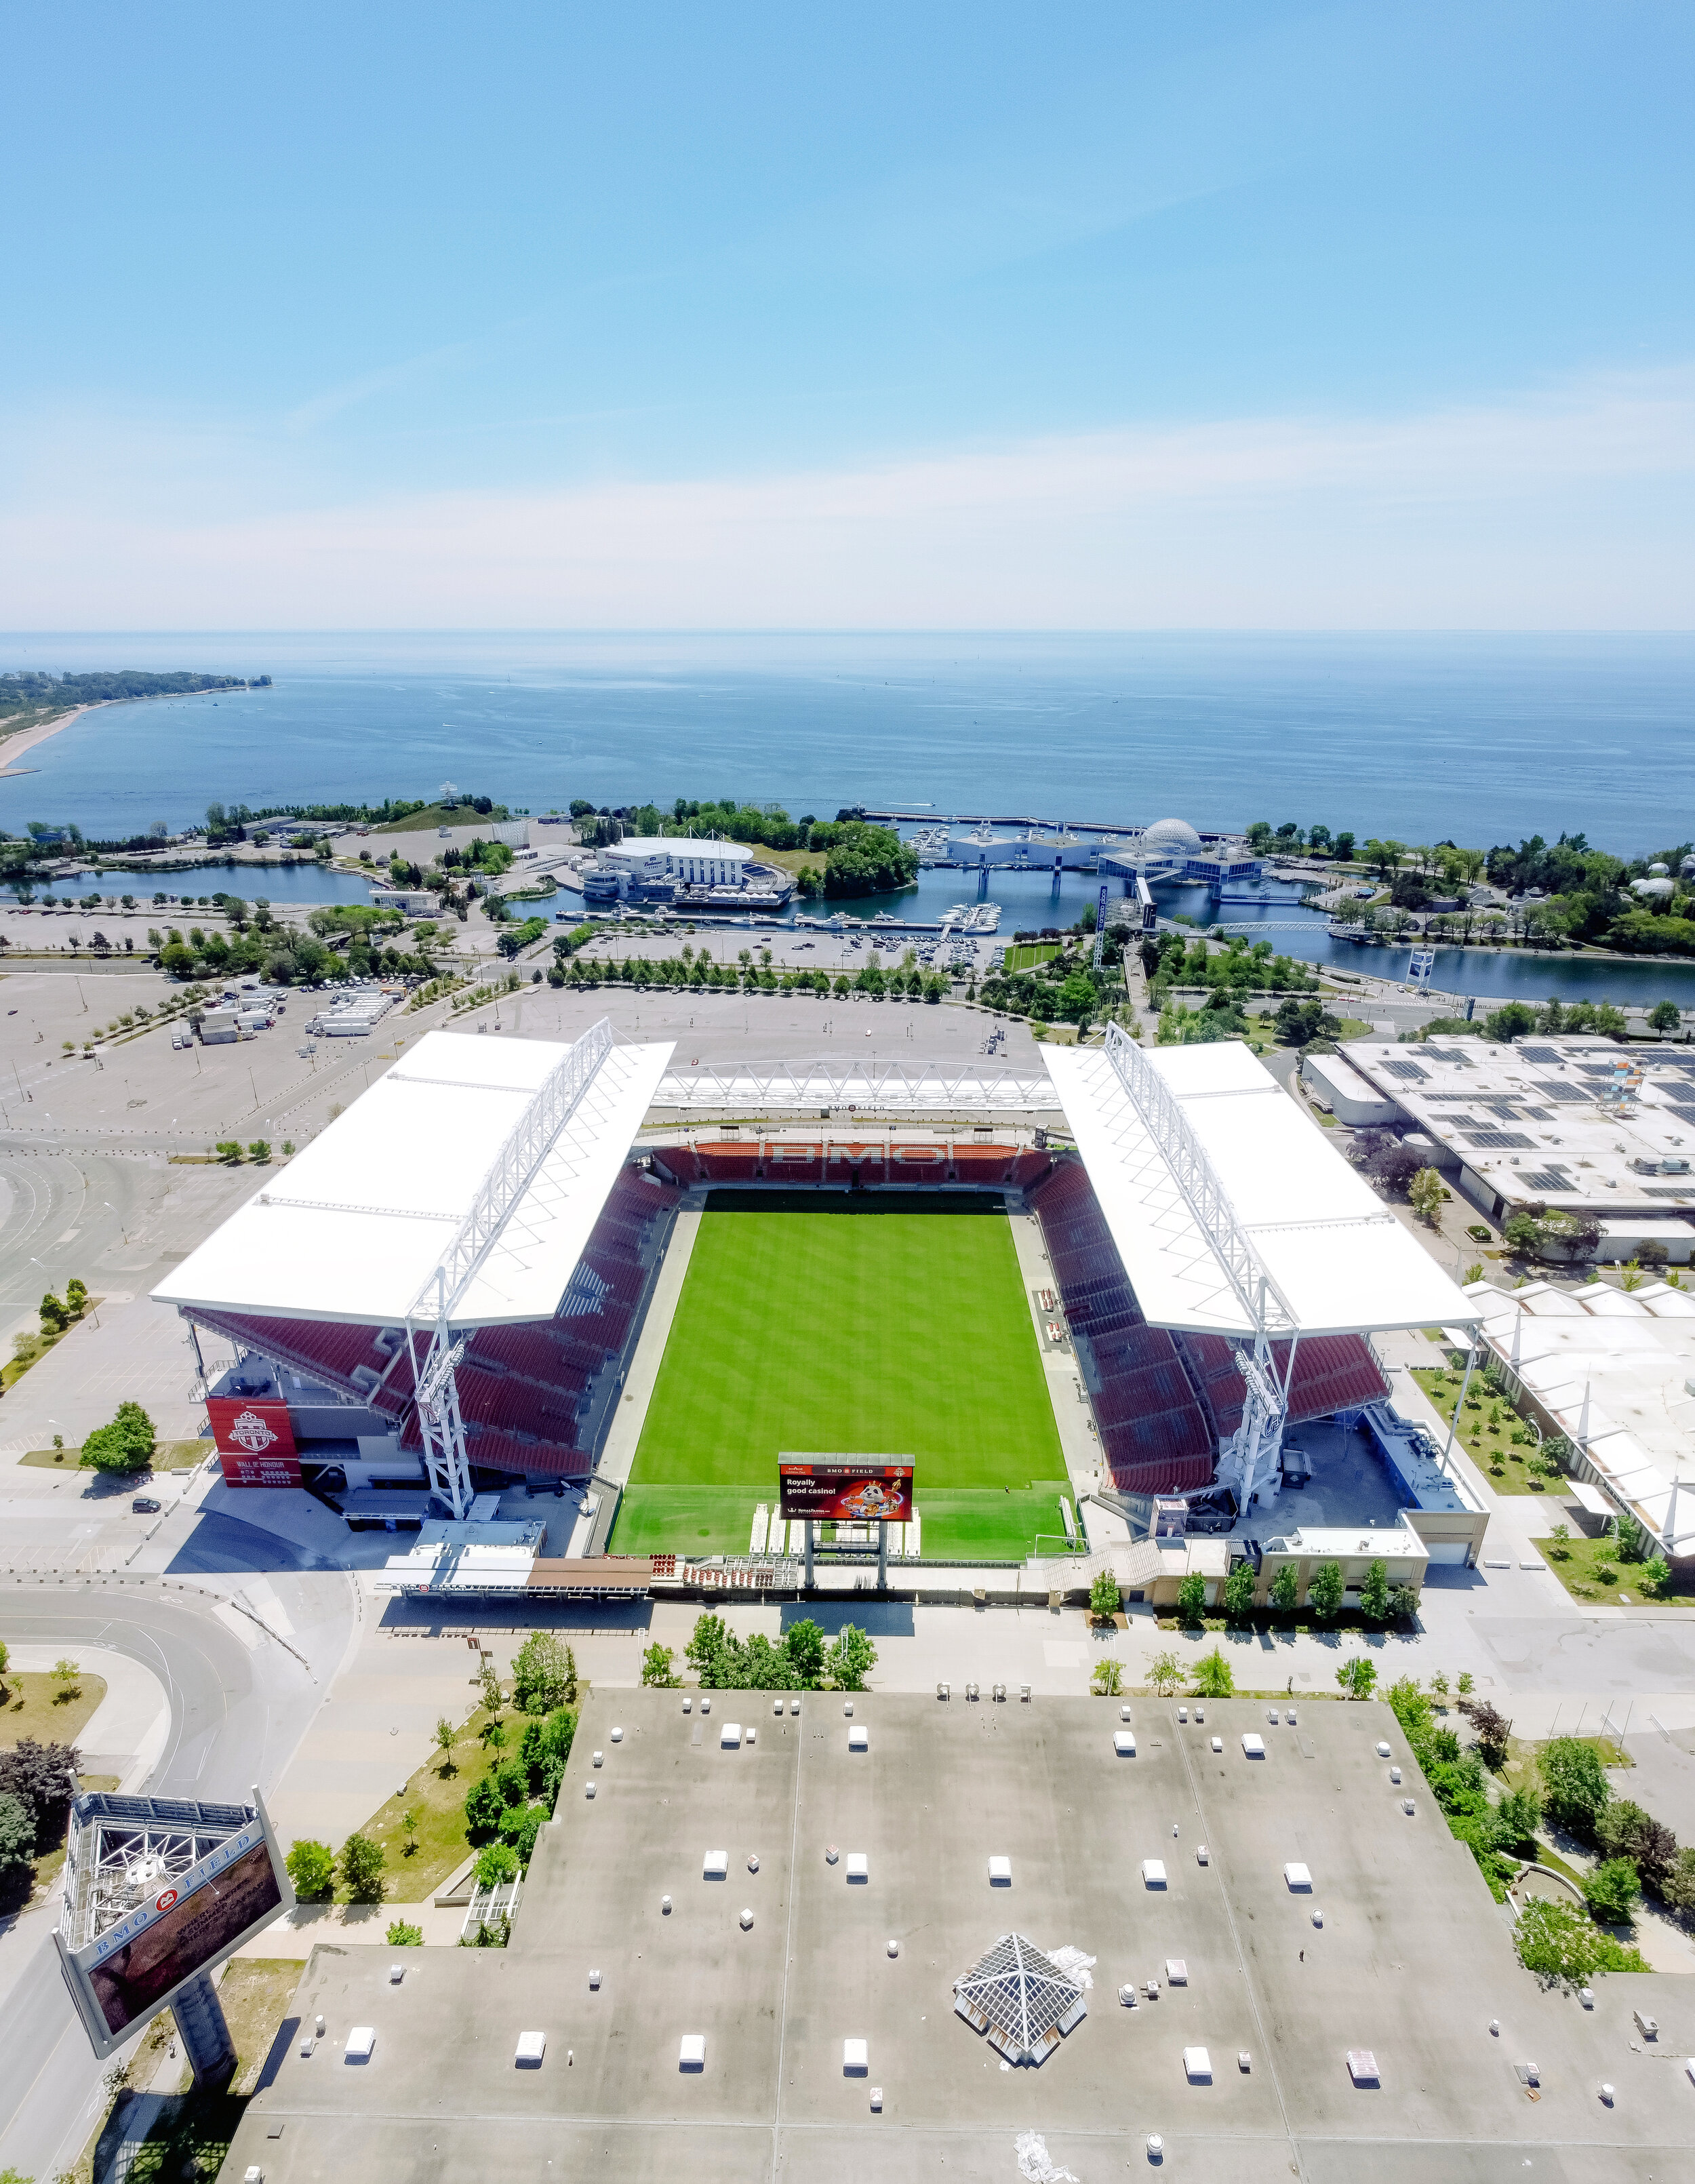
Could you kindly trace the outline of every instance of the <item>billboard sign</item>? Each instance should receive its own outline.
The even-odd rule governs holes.
[[[187,1982],[221,1961],[296,1903],[294,1893],[264,1809],[256,1804],[249,1819],[185,1872],[161,1882],[121,1919],[80,1947],[68,1947],[62,1932],[54,1936],[72,1998],[98,2055],[106,2057],[172,2000]]]
[[[907,1522],[912,1518],[913,1459],[840,1456],[784,1457],[779,1459],[782,1518],[789,1519],[850,1523]]]
[[[233,1487],[300,1486],[301,1471],[287,1402],[233,1397],[209,1397],[207,1407],[215,1441],[220,1453],[225,1482]]]

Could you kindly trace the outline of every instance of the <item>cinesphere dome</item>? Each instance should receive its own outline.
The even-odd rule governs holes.
[[[1191,826],[1180,819],[1168,817],[1155,822],[1145,830],[1142,838],[1142,845],[1145,849],[1191,852],[1198,851],[1202,846],[1200,835]]]

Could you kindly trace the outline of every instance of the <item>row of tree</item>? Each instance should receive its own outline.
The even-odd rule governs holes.
[[[746,1690],[770,1692],[826,1689],[853,1692],[865,1690],[867,1676],[876,1663],[877,1650],[864,1632],[851,1624],[844,1624],[833,1643],[810,1618],[793,1624],[778,1644],[757,1632],[741,1640],[720,1617],[708,1613],[699,1617],[684,1655],[705,1689]],[[671,1649],[657,1644],[650,1647],[644,1663],[643,1684],[666,1687],[678,1684]]]
[[[1256,1606],[1257,1574],[1252,1562],[1243,1558],[1232,1564],[1221,1589],[1218,1603],[1227,1623],[1243,1625],[1269,1612],[1282,1618],[1294,1615],[1302,1605],[1299,1568],[1291,1562],[1281,1565],[1272,1582],[1266,1608]],[[1359,1610],[1365,1622],[1380,1627],[1415,1618],[1420,1597],[1415,1587],[1390,1585],[1386,1560],[1373,1560],[1359,1591]],[[1339,1561],[1320,1563],[1307,1581],[1304,1609],[1319,1621],[1330,1622],[1342,1608],[1347,1588]],[[1192,1570],[1180,1582],[1177,1603],[1179,1618],[1190,1626],[1201,1623],[1207,1607],[1206,1577]]]

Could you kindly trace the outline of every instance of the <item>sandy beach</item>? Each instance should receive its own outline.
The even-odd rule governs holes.
[[[43,741],[63,730],[84,714],[111,701],[98,701],[72,709],[53,719],[0,739],[0,779],[32,771],[15,762]]]

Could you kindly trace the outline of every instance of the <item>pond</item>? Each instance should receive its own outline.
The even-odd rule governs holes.
[[[198,899],[217,893],[237,894],[249,903],[262,896],[274,905],[367,903],[374,898],[372,886],[364,877],[325,870],[315,862],[258,867],[225,859],[210,859],[169,872],[145,872],[112,867],[89,868],[50,883],[34,883],[36,901],[51,894],[61,901],[92,892],[119,896],[130,892],[141,904],[149,905],[155,892]],[[14,883],[0,890],[0,894],[15,899],[18,887]]]

